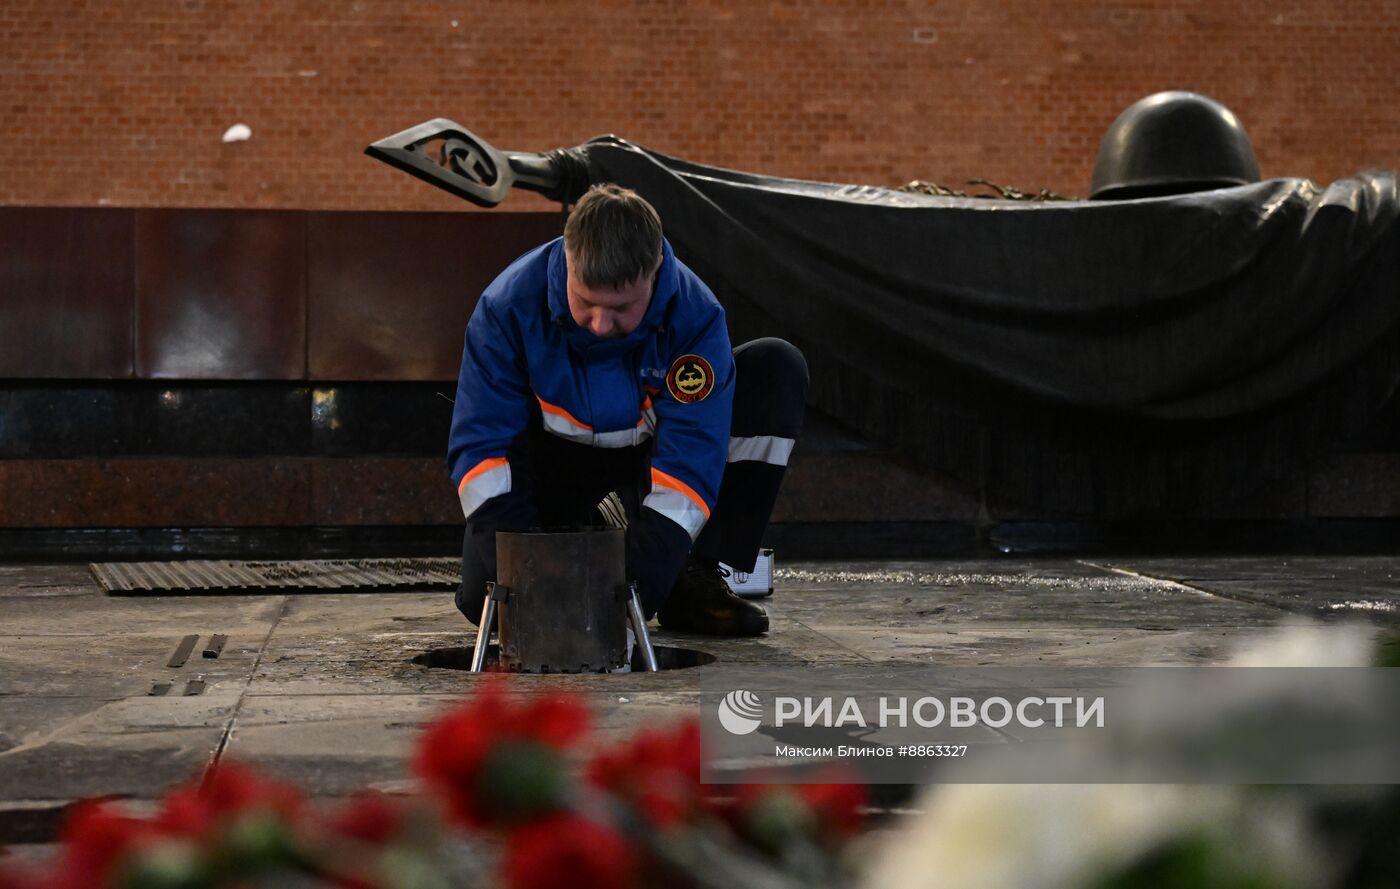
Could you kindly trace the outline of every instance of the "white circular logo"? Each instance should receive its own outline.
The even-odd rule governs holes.
[[[763,713],[761,701],[757,695],[745,690],[735,690],[726,695],[718,706],[718,715],[721,725],[729,732],[736,735],[743,735],[751,733],[759,727]]]

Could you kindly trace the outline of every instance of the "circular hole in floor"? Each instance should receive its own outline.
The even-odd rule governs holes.
[[[715,656],[699,650],[671,646],[655,645],[654,650],[660,670],[665,671],[703,666],[717,661]],[[469,671],[475,646],[433,649],[412,658],[412,663],[431,668]],[[499,647],[493,644],[488,647],[486,662],[489,671],[499,662]],[[644,672],[645,668],[638,653],[634,652],[632,667],[635,672]],[[579,670],[561,670],[549,672],[564,673],[584,672]]]

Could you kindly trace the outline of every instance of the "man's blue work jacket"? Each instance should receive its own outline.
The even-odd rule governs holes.
[[[520,256],[485,290],[468,324],[449,440],[448,463],[465,516],[470,520],[486,503],[512,491],[510,446],[528,431],[532,416],[538,416],[546,432],[580,444],[603,448],[631,447],[652,440],[650,490],[643,502],[645,523],[655,523],[648,510],[677,525],[693,542],[713,510],[727,459],[735,374],[723,310],[709,288],[673,254],[670,243],[663,241],[663,257],[649,306],[636,330],[618,339],[602,339],[577,326],[568,308],[566,255],[560,238]]]

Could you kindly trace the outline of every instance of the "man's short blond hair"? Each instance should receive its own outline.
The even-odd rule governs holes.
[[[564,228],[564,243],[574,275],[588,288],[616,289],[654,272],[662,255],[662,226],[656,210],[635,191],[613,184],[602,184],[591,187],[572,209]]]

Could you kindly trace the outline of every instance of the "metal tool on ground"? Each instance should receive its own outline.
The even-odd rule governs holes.
[[[647,672],[658,672],[659,668],[656,654],[652,645],[643,610],[641,606],[636,582],[629,582],[628,586],[627,611],[628,619],[634,635],[636,644]]]
[[[490,586],[481,616],[472,661],[473,672],[484,670],[491,628],[497,628],[501,668],[515,672],[547,673],[607,672],[630,666],[631,656],[626,638],[629,621],[643,662],[650,671],[658,667],[634,586],[625,582],[624,532],[611,528],[588,528],[575,530],[497,533],[497,583]]]
[[[171,668],[177,668],[181,667],[185,664],[193,650],[199,638],[198,634],[191,634],[183,637],[167,664]]]
[[[727,584],[736,595],[748,599],[764,598],[774,595],[773,578],[775,565],[774,550],[766,547],[759,550],[753,570],[748,572],[741,572],[722,562],[720,567],[726,572],[725,579]]]
[[[472,658],[471,672],[481,672],[484,668],[491,634],[497,624],[498,603],[508,597],[508,589],[494,582],[487,582],[487,595],[483,604],[483,610],[478,623],[478,630]]]

